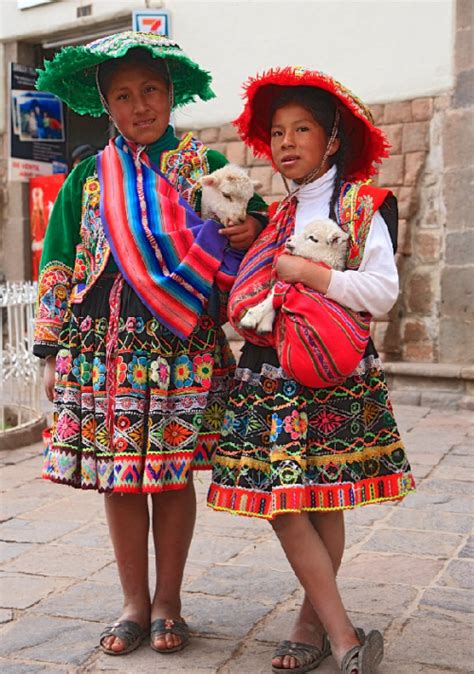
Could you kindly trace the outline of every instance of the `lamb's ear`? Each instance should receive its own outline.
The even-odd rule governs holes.
[[[212,175],[205,175],[200,178],[198,182],[202,185],[205,186],[211,187],[212,186],[216,186],[218,183],[217,179],[211,174]]]
[[[251,180],[253,186],[255,190],[256,190],[262,187],[262,183],[260,181],[256,180]]]
[[[348,240],[348,234],[342,230],[337,231],[333,231],[332,233],[328,235],[327,239],[327,243],[332,246],[336,246]]]

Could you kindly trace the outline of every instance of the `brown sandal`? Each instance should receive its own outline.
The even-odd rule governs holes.
[[[115,656],[124,655],[133,651],[138,648],[144,638],[148,633],[148,629],[144,629],[136,622],[128,620],[123,620],[105,628],[101,634],[99,643],[100,647],[105,654]],[[112,637],[119,638],[124,644],[124,649],[117,651],[107,648],[104,644],[104,640],[108,637]]]
[[[383,638],[381,633],[377,630],[372,630],[367,635],[361,644],[350,649],[344,656],[341,663],[341,674],[350,674],[355,670],[360,674],[374,674],[383,657]]]
[[[150,647],[161,654],[173,653],[184,649],[189,643],[189,628],[184,619],[179,620],[171,619],[158,618],[151,623],[150,632]],[[178,645],[171,648],[159,648],[154,645],[154,638],[157,636],[164,636],[167,634],[172,634],[180,637],[183,640]]]
[[[273,654],[272,658],[289,656],[294,657],[299,663],[299,667],[293,668],[287,668],[272,666],[272,672],[275,674],[302,674],[316,668],[327,657],[331,654],[331,648],[326,635],[323,635],[323,640],[321,648],[314,645],[298,642],[293,642],[286,640],[279,643]]]

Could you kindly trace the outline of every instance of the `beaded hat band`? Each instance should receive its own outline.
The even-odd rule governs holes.
[[[105,112],[96,83],[96,71],[99,64],[112,59],[121,59],[131,49],[139,47],[148,50],[154,58],[165,59],[173,90],[173,107],[179,107],[200,98],[204,101],[216,97],[211,88],[211,75],[186,56],[178,44],[166,37],[150,33],[127,31],[98,39],[85,45],[63,47],[51,60],[44,61],[44,67],[38,71],[37,89],[48,91],[56,95],[78,114],[87,114],[98,117]]]

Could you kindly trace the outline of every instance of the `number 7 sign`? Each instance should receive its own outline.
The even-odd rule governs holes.
[[[133,10],[133,31],[149,32],[170,37],[170,21],[169,12],[161,10],[146,10],[148,11]]]

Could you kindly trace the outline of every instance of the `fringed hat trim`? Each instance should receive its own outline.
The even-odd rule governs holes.
[[[273,101],[285,87],[306,86],[324,90],[335,97],[342,117],[345,131],[350,148],[344,177],[349,180],[366,180],[376,173],[375,164],[381,162],[383,158],[388,157],[390,145],[383,131],[374,125],[372,114],[365,104],[335,79],[321,72],[297,66],[290,66],[283,68],[274,68],[249,79],[244,85],[244,109],[240,116],[233,122],[244,142],[251,147],[255,155],[271,160],[270,113]]]
[[[186,56],[177,43],[161,35],[131,31],[127,31],[98,39],[85,45],[63,47],[51,60],[44,62],[44,69],[38,69],[37,89],[48,91],[58,96],[75,112],[82,115],[100,116],[104,111],[96,83],[96,71],[99,64],[111,59],[120,59],[131,49],[139,47],[148,50],[154,58],[166,59],[173,86],[175,108],[193,101],[198,97],[205,101],[216,97],[210,86],[212,79],[210,73],[202,69],[194,62]]]

